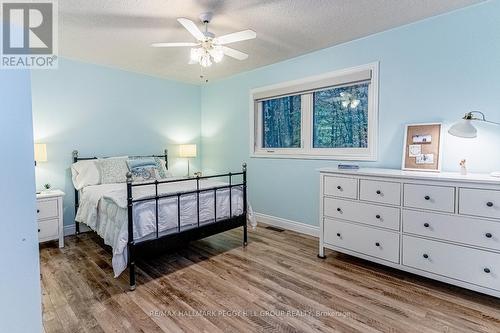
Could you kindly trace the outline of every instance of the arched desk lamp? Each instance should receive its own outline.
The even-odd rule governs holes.
[[[464,138],[477,138],[477,130],[472,123],[472,121],[480,121],[492,124],[499,125],[500,127],[500,123],[490,121],[486,120],[485,116],[482,112],[478,111],[472,111],[465,114],[464,117],[455,123],[449,128],[448,133],[454,136]],[[500,177],[500,171],[492,172],[490,175],[494,177]]]

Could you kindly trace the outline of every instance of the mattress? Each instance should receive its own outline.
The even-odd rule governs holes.
[[[119,276],[127,267],[128,222],[127,213],[126,183],[107,184],[88,186],[80,190],[80,197],[79,208],[75,220],[87,225],[101,236],[106,244],[112,247],[113,251],[112,263],[115,277]],[[158,199],[158,233],[162,235],[177,232],[179,227],[183,230],[197,226],[197,195],[187,192],[196,190],[196,180],[163,184],[158,185],[158,195],[164,195],[180,193],[180,222],[178,218],[178,209],[177,196]],[[229,218],[231,207],[233,216],[241,215],[243,211],[243,192],[241,186],[231,188],[231,205],[229,203],[229,188],[217,189],[215,196],[213,188],[224,186],[228,183],[202,179],[200,183],[200,198],[199,202],[200,224],[207,224],[217,222],[213,219],[216,215],[217,221]],[[155,199],[133,203],[134,240],[139,241],[156,237],[156,206]],[[155,197],[155,185],[146,185],[144,186],[133,187],[133,200]],[[252,226],[257,225],[250,206],[248,205],[247,221]]]

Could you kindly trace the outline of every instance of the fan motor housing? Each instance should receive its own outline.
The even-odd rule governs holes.
[[[213,17],[213,13],[211,12],[207,12],[200,14],[200,16],[199,17],[202,22],[206,24],[210,22],[211,21]]]

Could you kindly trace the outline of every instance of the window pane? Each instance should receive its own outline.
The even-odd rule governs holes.
[[[329,89],[315,92],[313,95],[314,106],[313,107],[313,148],[368,148],[368,87],[369,83],[363,84]]]
[[[263,148],[300,148],[301,144],[301,96],[297,95],[267,100],[262,102],[263,120]]]

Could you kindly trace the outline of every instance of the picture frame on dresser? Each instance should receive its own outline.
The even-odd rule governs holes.
[[[441,172],[443,136],[443,123],[419,123],[417,124],[407,124],[405,127],[405,131],[403,145],[402,166],[402,170],[411,171]]]

